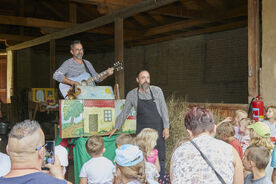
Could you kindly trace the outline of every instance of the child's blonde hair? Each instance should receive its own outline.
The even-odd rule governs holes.
[[[135,141],[138,146],[142,148],[140,149],[144,149],[143,151],[146,153],[147,153],[153,150],[157,143],[158,136],[158,132],[155,130],[151,128],[145,128],[136,136]],[[141,147],[142,145],[143,143],[143,147]],[[144,155],[146,156],[148,155]]]
[[[139,180],[142,184],[148,184],[147,180],[146,179],[145,169],[145,165],[144,161],[141,162],[133,166],[130,166],[126,167],[118,165],[118,164],[116,165],[117,169],[119,169],[123,176],[127,178],[128,179],[135,179]]]
[[[94,135],[92,136],[87,140],[86,145],[86,149],[88,153],[91,157],[98,155],[102,153],[104,149],[104,142],[102,137],[98,135]]]
[[[270,137],[265,138],[260,136],[252,129],[250,129],[250,140],[249,144],[250,146],[252,145],[259,146],[263,146],[267,148],[269,150],[270,154],[271,155],[274,148],[274,144],[271,142]]]
[[[247,118],[248,117],[248,113],[245,111],[240,109],[235,111],[234,122],[235,122],[237,118],[240,119]]]
[[[224,122],[220,124],[219,125],[216,130],[217,134],[219,137],[223,137],[227,138],[232,137],[235,135],[235,131],[234,128],[230,122]]]
[[[117,148],[122,145],[125,144],[133,144],[134,140],[133,142],[133,137],[129,134],[123,134],[119,135],[116,139],[115,144]]]

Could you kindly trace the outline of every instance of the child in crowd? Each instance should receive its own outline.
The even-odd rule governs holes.
[[[235,113],[234,118],[230,117],[225,118],[225,119],[218,124],[219,125],[220,123],[227,122],[231,122],[234,128],[235,132],[235,138],[237,138],[238,140],[239,135],[239,131],[240,121],[243,119],[248,117],[248,115],[246,111],[242,110],[236,110]]]
[[[239,138],[239,133],[240,121],[243,119],[248,117],[248,115],[246,111],[242,110],[236,110],[235,113],[233,124],[235,131],[235,137],[238,138]]]
[[[116,147],[116,148],[120,148],[123,144],[132,144],[134,143],[134,139],[133,138],[130,134],[120,134],[116,139],[115,143]]]
[[[274,144],[271,142],[270,137],[270,129],[265,123],[261,122],[256,122],[256,123],[249,125],[248,128],[250,128],[250,140],[249,145],[252,146],[252,145],[259,146],[263,146],[267,148],[271,156],[271,154],[274,148]],[[265,170],[266,172],[266,176],[269,178],[273,177],[272,176],[273,169],[271,166],[271,158]]]
[[[235,133],[235,132],[234,128],[230,122],[223,122],[218,126],[216,130],[218,138],[232,145],[237,151],[238,152],[241,159],[243,158],[243,153],[242,148],[238,140],[234,137]]]
[[[271,164],[272,169],[273,167],[272,180],[273,184],[276,184],[276,147],[274,147],[272,155]]]
[[[82,167],[80,174],[81,179],[80,182],[82,184],[90,184],[94,183],[101,184],[112,184],[113,182],[114,177],[115,173],[115,167],[111,161],[103,156],[103,154],[105,151],[103,139],[102,137],[97,135],[93,135],[87,140],[86,145],[86,149],[88,153],[92,158],[85,163]]]
[[[252,120],[249,118],[243,118],[245,119],[241,119],[239,125],[238,141],[240,142],[243,152],[244,152],[249,145],[250,139],[250,129],[248,127],[251,123],[252,125]]]
[[[147,152],[145,141],[142,139],[136,138],[135,141],[135,143],[143,153],[144,156],[145,168],[146,177],[149,184],[158,184],[158,177],[160,176],[156,166],[152,163],[148,162],[146,158]]]
[[[158,133],[156,130],[149,128],[145,128],[137,135],[136,139],[139,139],[144,142],[145,149],[145,153],[146,161],[154,164],[159,172],[160,172],[160,166],[158,154],[158,150],[153,148],[157,145]]]
[[[116,139],[115,143],[116,147],[117,148],[121,148],[122,145],[127,144],[134,144],[134,138],[129,134],[120,134]],[[121,182],[119,178],[115,176],[114,179],[115,180],[114,184],[121,184]],[[114,161],[115,163],[115,160]]]
[[[275,145],[276,141],[276,107],[272,106],[268,107],[267,109],[266,118],[268,119],[263,122],[265,123],[269,126],[270,130],[270,134],[271,132],[270,137],[271,140]]]
[[[66,168],[68,165],[68,153],[67,149],[66,149],[68,145],[68,141],[67,139],[63,139],[60,143],[59,145],[55,146],[55,154],[58,158],[60,162],[63,172],[63,176],[65,176],[66,172]]]
[[[268,150],[265,147],[261,146],[249,146],[246,150],[244,155],[243,164],[246,171],[253,172],[249,174],[248,174],[244,181],[244,184],[272,184],[271,179],[266,175],[265,170],[269,162],[270,158],[270,154]]]
[[[136,146],[129,144],[125,144],[121,146],[122,147],[116,149],[116,155],[115,159],[116,165],[116,172],[117,176],[123,184],[148,184],[145,173],[145,167],[143,154],[141,150],[139,150],[138,146]]]

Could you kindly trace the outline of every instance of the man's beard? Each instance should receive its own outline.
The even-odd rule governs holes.
[[[75,55],[76,58],[80,60],[81,60],[83,56],[82,52],[81,54]]]
[[[149,89],[150,85],[148,82],[144,82],[141,86],[142,90],[146,91],[147,90]]]

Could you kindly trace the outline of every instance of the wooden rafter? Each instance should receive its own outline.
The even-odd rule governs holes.
[[[186,7],[180,6],[170,5],[172,6],[168,6],[164,7],[154,10],[153,10],[148,13],[152,14],[156,14],[169,16],[173,17],[184,18],[210,18],[210,14],[203,11],[188,9]]]
[[[122,7],[122,6],[124,7],[133,5],[142,1],[144,0],[70,0],[72,1],[80,3],[89,4],[93,4],[95,5],[100,4],[104,4],[116,6]]]
[[[0,24],[4,24],[21,26],[30,27],[37,27],[41,28],[42,32],[45,34],[51,33],[59,31],[62,29],[69,28],[75,26],[76,24],[69,22],[59,21],[55,21],[43,19],[33,18],[20,17],[12,16],[6,16],[0,15]],[[92,30],[88,30],[87,32],[96,34],[100,34],[113,35],[114,33],[114,28],[109,26],[106,26],[102,27],[96,28]],[[134,36],[138,35],[142,33],[135,30],[133,30],[127,31],[126,29],[126,34]]]
[[[159,42],[166,41],[182,37],[194,36],[195,35],[203,34],[215,32],[224,31],[226,30],[238,28],[247,26],[247,21],[245,20],[241,21],[235,22],[234,23],[230,23],[222,25],[210,27],[207,28],[190,31],[189,31],[182,33],[174,34],[167,36],[160,37],[158,38],[145,40],[137,42],[131,44],[131,46],[138,45],[145,45]]]
[[[236,10],[228,10],[227,12],[223,12],[223,14],[219,15],[218,14],[215,18],[206,20],[188,20],[180,21],[173,23],[157,27],[152,28],[148,30],[145,32],[145,36],[151,36],[153,35],[166,33],[178,30],[180,30],[191,27],[209,23],[225,19],[229,19],[234,17],[238,17],[243,15],[247,15],[247,10],[246,12],[247,7],[241,7],[243,8],[239,8]]]
[[[70,2],[69,5],[69,21],[76,24],[77,22],[77,7],[76,3],[72,2]]]
[[[171,32],[176,30],[180,30],[188,28],[202,24],[207,23],[208,23],[208,21],[200,20],[186,20],[184,21],[180,21],[175,23],[169,24],[163,26],[159,26],[154,28],[152,28],[147,31],[146,30],[145,36],[151,36],[155,35],[160,34]]]
[[[41,1],[41,4],[47,8],[56,15],[62,20],[67,20],[67,16],[63,13],[56,7],[52,4],[47,1]]]
[[[149,19],[147,19],[149,18],[142,14],[136,14],[138,15],[134,15],[133,18],[141,25],[146,27],[153,24],[152,23]]]
[[[35,38],[36,37],[28,36],[19,35],[11,34],[0,34],[0,40],[14,41],[18,41],[21,42],[30,40]]]
[[[36,39],[21,43],[14,46],[8,47],[7,50],[17,50],[30,47],[44,43],[48,42],[53,39],[58,39],[62,38],[89,30],[108,24],[112,23],[117,18],[126,18],[137,14],[143,12],[169,4],[178,1],[176,0],[146,0],[148,1],[143,1],[132,6],[121,9],[116,11],[112,13],[84,23],[63,30],[37,38]]]
[[[0,15],[0,24],[15,25],[19,26],[34,27],[45,27],[60,28],[62,29],[74,26],[75,24],[69,22],[57,21],[49,20],[45,19],[33,18],[27,17],[9,16]]]

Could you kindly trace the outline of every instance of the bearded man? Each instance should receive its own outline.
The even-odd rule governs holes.
[[[142,70],[138,72],[136,80],[138,84],[138,88],[135,88],[128,92],[125,103],[125,105],[122,111],[119,115],[116,121],[115,128],[111,131],[109,135],[112,136],[117,130],[121,129],[122,126],[130,112],[133,106],[136,110],[137,114],[136,133],[137,134],[144,128],[151,128],[157,130],[159,136],[157,142],[157,146],[159,159],[161,168],[160,172],[160,176],[163,176],[165,171],[165,141],[169,136],[169,121],[168,112],[166,104],[163,93],[160,87],[155,86],[150,84],[150,73],[146,70]]]

